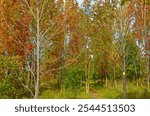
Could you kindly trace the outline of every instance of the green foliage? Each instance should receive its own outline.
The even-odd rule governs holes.
[[[2,82],[0,82],[0,98],[12,98],[12,96],[13,98],[12,93],[14,93],[15,89],[12,85],[12,84],[9,80],[8,78],[7,80],[5,80]]]
[[[133,40],[129,39],[131,40],[128,39],[126,43],[126,60],[127,74],[127,78],[130,78],[128,79],[133,80],[134,78],[138,79],[141,75],[140,59],[140,56],[138,52],[138,48],[136,44]]]
[[[0,98],[17,98],[20,96],[18,95],[22,93],[21,92],[22,87],[18,79],[19,71],[19,62],[17,58],[13,57],[0,57]]]
[[[69,69],[66,75],[64,82],[64,86],[65,90],[69,93],[67,94],[70,94],[70,97],[74,97],[73,98],[77,96],[78,93],[80,93],[81,87],[82,86],[81,81],[83,77],[84,79],[84,72],[80,69],[78,67],[74,67],[70,69]]]

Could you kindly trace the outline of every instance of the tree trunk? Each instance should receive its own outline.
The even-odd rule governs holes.
[[[85,83],[86,87],[86,94],[90,93],[89,92],[89,63],[85,64],[85,71],[86,83],[85,81],[86,85]]]
[[[146,97],[148,97],[149,91],[149,76],[150,70],[149,72],[150,65],[149,67],[150,63],[150,58],[149,53],[149,49],[146,49],[147,59],[146,72]],[[144,4],[144,39],[147,40],[148,31],[146,30],[148,29],[147,26],[146,16],[147,10],[146,4]]]
[[[123,15],[123,11],[121,6],[121,17],[120,21],[121,29],[121,37],[122,51],[122,73],[123,71],[122,82],[123,85],[122,90],[124,92],[122,92],[124,100],[126,97],[126,58],[125,60],[126,54],[125,47],[126,43],[125,42],[124,32],[124,28],[123,24],[124,26]]]
[[[123,74],[122,78],[123,88],[123,97],[125,100],[126,96],[126,66],[125,53],[126,55],[125,50],[125,42],[124,37],[121,38],[123,39],[122,42],[123,40],[122,47],[122,66]],[[122,34],[122,36],[123,36],[123,35]]]
[[[37,28],[36,26],[37,30],[37,36],[36,51],[36,55],[37,53],[36,58],[36,69],[37,67],[36,71],[36,75],[35,88],[35,94],[34,98],[37,99],[39,94],[39,90],[40,76],[40,22],[39,11],[38,4],[38,0],[37,1],[37,10],[36,8],[37,12],[37,20],[36,18],[37,22],[37,26],[36,24]]]
[[[123,42],[122,51],[122,63],[123,67],[122,65],[123,71],[123,75],[122,79],[123,87],[123,97],[125,100],[126,96],[126,68],[125,55],[125,42]],[[124,41],[124,40],[123,39],[123,41]]]
[[[147,72],[146,79],[146,95],[148,98],[149,90],[149,74],[150,62],[150,57],[148,56],[147,60],[147,64],[146,68]]]
[[[90,72],[89,68],[90,66],[89,65],[88,54],[86,54],[85,57],[85,79],[86,77],[85,84],[86,89],[85,87],[86,91],[85,89],[87,95],[89,92],[89,79],[90,75],[89,70]],[[87,51],[87,53],[88,53],[88,52]]]
[[[105,85],[107,88],[108,84],[108,79],[106,75],[105,77]]]
[[[89,92],[89,81],[87,77],[86,82],[86,94],[90,93]]]
[[[114,67],[114,83],[115,88],[117,88],[116,75],[116,74],[115,71],[116,72]]]

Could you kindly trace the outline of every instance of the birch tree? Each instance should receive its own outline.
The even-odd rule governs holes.
[[[57,19],[56,14],[57,16],[56,4],[54,0],[46,0],[38,1],[40,0],[33,1],[35,0],[27,1],[29,0],[24,0],[19,2],[23,5],[23,11],[29,13],[31,17],[32,21],[28,27],[30,30],[32,41],[33,45],[34,43],[34,48],[31,57],[32,58],[28,61],[32,62],[30,67],[29,65],[28,69],[31,71],[33,82],[33,94],[35,99],[37,99],[39,95],[40,91],[41,70],[41,67],[43,63],[44,55],[46,49],[51,49],[49,48],[53,46],[53,37],[60,32],[60,27],[58,28],[56,23]],[[46,71],[42,73],[42,77],[47,72]]]

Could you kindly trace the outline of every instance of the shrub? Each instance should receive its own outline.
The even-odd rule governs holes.
[[[72,69],[68,70],[68,71],[65,78],[64,83],[64,87],[68,94],[68,96],[73,97],[71,98],[75,98],[77,95],[78,94],[79,94],[81,90],[80,90],[82,85],[81,81],[84,76],[84,72],[80,69],[77,67],[73,67]]]

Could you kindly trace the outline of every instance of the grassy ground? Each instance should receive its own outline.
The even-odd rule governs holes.
[[[60,98],[65,99],[69,98],[86,99],[121,99],[122,97],[122,87],[121,82],[119,82],[117,87],[111,86],[99,86],[98,84],[94,85],[91,85],[90,87],[90,91],[87,95],[85,92],[85,87],[83,86],[80,93],[77,94],[76,97],[72,97],[72,93],[74,92],[68,91],[70,92],[64,91],[66,92],[59,92],[61,91],[53,88],[51,88],[43,90],[42,95],[41,93],[40,98],[51,99],[62,99]],[[145,95],[145,87],[143,86],[137,86],[132,82],[131,84],[131,82],[127,84],[127,98],[130,99],[139,99],[150,98],[150,95],[148,96]]]

